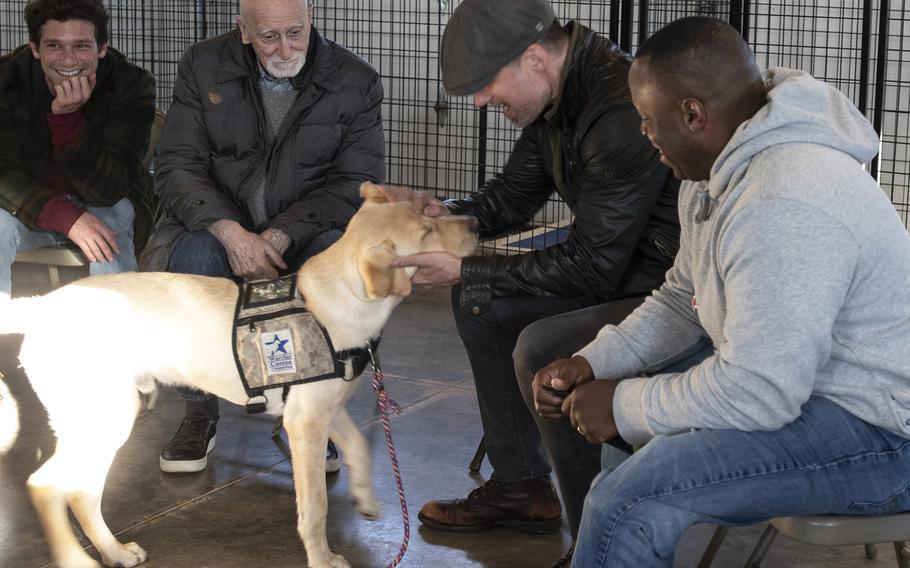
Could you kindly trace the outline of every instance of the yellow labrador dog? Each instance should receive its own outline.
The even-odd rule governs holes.
[[[106,565],[128,568],[144,562],[147,553],[135,543],[118,543],[102,518],[100,504],[105,479],[115,454],[129,435],[140,404],[140,394],[153,394],[157,384],[193,386],[240,405],[248,401],[232,355],[231,337],[237,288],[229,279],[162,273],[127,273],[86,278],[40,297],[13,300],[0,310],[0,333],[25,333],[19,359],[46,410],[58,440],[55,454],[28,479],[28,486],[58,568],[83,568],[100,566],[80,546],[67,519],[67,504]],[[336,350],[365,347],[369,339],[378,336],[393,309],[411,290],[408,269],[389,267],[394,257],[424,251],[447,251],[460,256],[472,253],[477,242],[471,217],[425,217],[412,202],[388,202],[378,187],[366,182],[360,189],[365,201],[338,242],[304,264],[296,280],[310,311],[326,329]],[[372,485],[367,442],[343,407],[355,384],[351,381],[330,380],[292,386],[285,403],[278,388],[267,392],[267,413],[283,413],[291,449],[299,528],[310,567],[349,567],[347,560],[329,550],[325,534],[327,498],[324,470],[325,448],[329,435],[341,448],[350,472],[352,496],[360,513],[373,518],[379,513]],[[16,404],[0,392],[0,407],[14,412]],[[353,378],[350,360],[346,365],[347,380]],[[10,429],[9,420],[0,419],[0,426]],[[51,344],[55,355],[47,356]]]

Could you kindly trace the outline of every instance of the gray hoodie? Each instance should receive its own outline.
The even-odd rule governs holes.
[[[613,408],[620,433],[630,443],[642,443],[654,436],[695,429],[776,430],[796,419],[810,395],[827,398],[863,420],[910,439],[910,237],[887,197],[861,165],[878,153],[879,141],[872,127],[842,93],[803,72],[779,68],[767,70],[768,103],[738,129],[714,163],[708,182],[684,182],[680,192],[681,249],[664,285],[620,325],[603,327],[596,339],[578,353],[590,362],[598,379],[623,379],[616,392]],[[715,345],[715,355],[688,371],[642,377],[706,345],[709,339]]]

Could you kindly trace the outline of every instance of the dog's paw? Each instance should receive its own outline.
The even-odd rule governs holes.
[[[103,568],[102,564],[99,563],[86,555],[85,558],[80,558],[73,561],[57,561],[57,565],[61,568]]]
[[[310,568],[351,568],[350,564],[343,556],[335,554],[329,553],[324,562],[316,563],[309,563]]]
[[[357,511],[366,518],[370,520],[375,520],[380,517],[381,507],[377,500],[371,494],[370,496],[358,498],[359,497],[354,496]]]
[[[147,557],[147,553],[136,542],[131,542],[122,545],[119,549],[113,551],[113,554],[103,554],[103,560],[106,565],[112,568],[131,568],[146,561]]]

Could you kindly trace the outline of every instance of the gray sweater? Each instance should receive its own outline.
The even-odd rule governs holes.
[[[680,191],[681,249],[664,285],[619,326],[607,326],[579,353],[590,362],[598,379],[621,379],[613,405],[619,432],[630,443],[642,443],[654,436],[695,429],[776,430],[796,419],[810,395],[827,398],[863,420],[910,439],[910,237],[887,197],[861,165],[878,153],[879,140],[868,122],[842,93],[802,72],[779,68],[767,71],[768,103],[751,119],[740,126],[713,165],[708,182],[685,182]],[[644,376],[698,349],[712,340],[716,354],[687,372]]]

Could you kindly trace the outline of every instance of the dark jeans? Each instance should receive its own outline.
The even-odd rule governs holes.
[[[231,269],[226,252],[220,242],[207,230],[186,233],[176,244],[169,259],[168,272],[181,273],[217,277],[235,278]],[[308,259],[323,251],[340,238],[343,232],[334,228],[318,235],[300,252],[292,257],[285,257],[287,268],[283,273],[287,274],[296,271]],[[207,403],[207,410],[217,412],[217,398],[207,393],[191,388],[178,387],[177,390],[183,400]]]
[[[519,335],[525,327],[537,320],[597,304],[593,298],[564,298],[529,296],[494,298],[489,310],[479,315],[462,312],[459,306],[461,286],[456,284],[452,291],[453,312],[457,329],[468,354],[476,387],[488,457],[493,468],[492,479],[505,482],[546,477],[550,472],[550,467],[542,450],[540,436],[533,417],[524,402],[515,377],[515,369],[510,355],[515,348]]]
[[[643,296],[610,302],[542,319],[529,325],[521,332],[513,354],[517,383],[523,397],[528,415],[535,421],[550,461],[556,473],[567,521],[573,537],[577,535],[584,499],[592,481],[601,471],[601,445],[590,444],[567,423],[554,423],[543,421],[534,409],[533,395],[531,384],[535,373],[554,360],[570,356],[595,338],[599,330],[606,325],[619,323],[639,305],[644,301]]]

